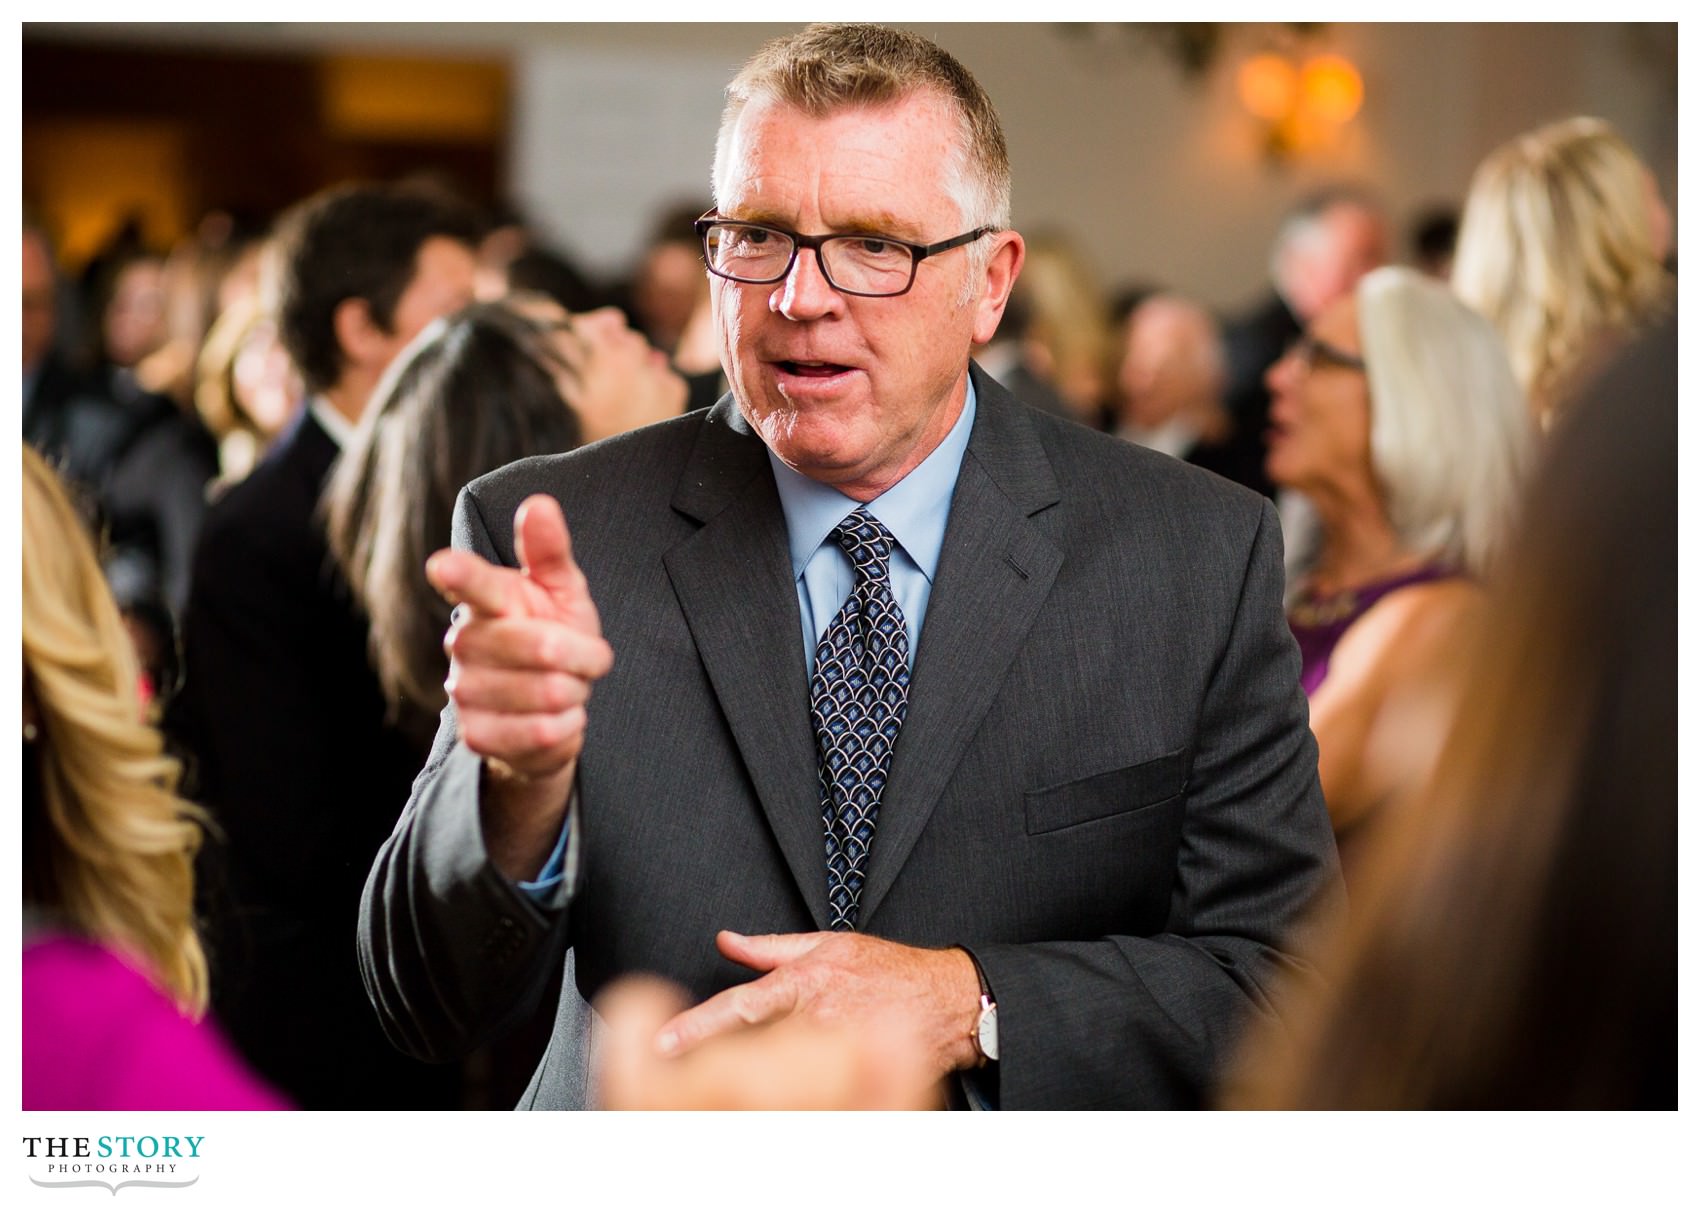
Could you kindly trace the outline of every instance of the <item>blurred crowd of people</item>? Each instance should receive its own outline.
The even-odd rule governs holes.
[[[508,217],[483,215],[438,187],[412,184],[334,188],[260,229],[215,214],[166,255],[145,250],[128,231],[75,282],[61,278],[45,230],[24,227],[25,441],[55,466],[99,540],[100,565],[131,640],[147,721],[168,732],[208,831],[198,862],[197,913],[214,972],[210,1006],[247,1063],[300,1106],[510,1106],[534,1058],[524,1035],[461,1068],[417,1064],[383,1039],[356,970],[350,926],[369,864],[425,755],[444,698],[446,606],[424,582],[424,558],[447,543],[454,498],[465,482],[523,456],[572,448],[709,403],[720,394],[718,364],[682,375],[668,357],[707,298],[661,252],[681,241],[671,232],[630,287],[597,288]]]
[[[25,786],[25,1106],[496,1107],[513,1105],[551,1026],[519,1017],[464,1065],[430,1066],[401,1055],[381,1033],[355,961],[354,924],[365,877],[424,763],[452,674],[443,644],[452,611],[425,580],[426,557],[447,545],[457,493],[482,473],[710,406],[724,391],[694,206],[662,215],[630,283],[596,284],[513,213],[481,214],[436,187],[413,184],[338,186],[265,225],[217,212],[169,251],[148,248],[127,228],[73,280],[41,224],[23,226]],[[1369,190],[1343,185],[1306,198],[1281,222],[1258,301],[1222,316],[1173,282],[1107,290],[1079,245],[1060,233],[1029,233],[1026,262],[983,367],[1029,404],[1193,463],[1276,499],[1287,538],[1289,613],[1352,910],[1287,1047],[1255,1030],[1222,1099],[1239,1106],[1675,1106],[1675,295],[1671,220],[1649,171],[1606,123],[1579,117],[1516,138],[1483,161],[1459,214],[1423,216],[1402,266],[1382,203]],[[779,1041],[657,1076],[632,1024],[665,1022],[669,993],[631,987],[611,1000],[610,1105],[914,1105],[885,1049],[790,1028]],[[117,1033],[121,1015],[173,1041],[175,1084],[76,1071],[60,1032]],[[102,989],[100,1000],[69,1011],[79,987]]]

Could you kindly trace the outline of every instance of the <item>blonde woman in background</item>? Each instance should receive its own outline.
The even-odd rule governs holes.
[[[47,463],[26,446],[23,457],[22,600],[23,668],[23,1105],[25,1109],[227,1109],[280,1107],[278,1097],[250,1076],[211,1027],[197,1021],[208,1003],[207,968],[192,920],[192,859],[202,841],[201,811],[175,795],[179,767],[143,720],[134,652],[81,521]]]
[[[289,423],[306,399],[304,389],[277,335],[274,320],[264,312],[259,299],[240,299],[222,313],[209,332],[196,364],[195,406],[204,424],[218,441],[220,473],[214,493],[245,477]]]
[[[1012,300],[1026,319],[1021,352],[1025,366],[1060,395],[1076,419],[1095,428],[1101,427],[1104,407],[1111,397],[1120,350],[1108,303],[1093,273],[1075,245],[1060,235],[1039,235],[1027,242],[1027,254]]]
[[[1482,600],[1480,581],[1500,547],[1521,492],[1533,430],[1500,341],[1490,326],[1445,287],[1412,270],[1388,266],[1362,277],[1352,293],[1326,308],[1266,376],[1272,397],[1267,471],[1273,483],[1302,495],[1318,516],[1318,539],[1287,604],[1289,625],[1298,641],[1323,789],[1351,882],[1351,854],[1380,805],[1422,773],[1440,738],[1419,705],[1425,673],[1450,647],[1452,631]]]
[[[200,346],[195,365],[193,404],[202,422],[218,442],[220,475],[208,492],[215,497],[247,475],[289,425],[305,401],[305,388],[277,333],[277,246],[269,238],[250,242],[219,286],[219,312]]]
[[[1578,117],[1545,126],[1511,141],[1492,152],[1475,173],[1462,220],[1451,282],[1461,297],[1488,318],[1505,340],[1518,378],[1542,427],[1550,425],[1587,372],[1663,312],[1674,291],[1664,263],[1671,247],[1671,218],[1650,171],[1609,124],[1596,118]]]

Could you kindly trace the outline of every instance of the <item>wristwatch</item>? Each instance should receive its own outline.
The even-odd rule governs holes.
[[[997,1005],[992,996],[992,990],[978,960],[967,947],[957,944],[973,964],[980,989],[980,1009],[974,1027],[970,1034],[970,1041],[977,1056],[979,1067],[999,1060],[999,1052],[997,1014]]]
[[[980,1012],[971,1039],[981,1066],[999,1060],[997,1005],[988,994],[982,993],[980,1000]]]

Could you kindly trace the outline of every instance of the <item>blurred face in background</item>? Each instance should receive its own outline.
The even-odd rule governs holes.
[[[618,308],[607,307],[571,315],[555,301],[532,294],[515,298],[514,308],[546,329],[555,360],[550,369],[561,397],[579,416],[583,441],[587,443],[643,425],[677,416],[683,411],[688,390],[684,379],[672,370],[666,356],[628,325],[625,315]]]
[[[39,235],[26,231],[23,236],[21,267],[22,289],[22,368],[26,374],[35,371],[46,358],[52,347],[56,332],[54,268],[48,248]]]
[[[651,248],[645,256],[633,286],[633,304],[642,326],[657,346],[670,351],[676,346],[700,299],[706,297],[707,291],[701,251],[694,243],[666,242]]]
[[[1275,483],[1311,495],[1355,495],[1375,488],[1370,445],[1371,418],[1368,381],[1364,371],[1341,363],[1335,355],[1361,359],[1362,352],[1357,323],[1355,298],[1349,295],[1332,305],[1310,327],[1304,339],[1272,366],[1265,378],[1272,397],[1266,471]]]
[[[1203,309],[1181,299],[1159,296],[1145,301],[1129,315],[1124,330],[1124,350],[1118,373],[1122,423],[1151,431],[1180,418],[1202,424],[1219,410],[1223,384],[1222,363],[1217,347],[1220,338],[1214,321]]]
[[[1361,277],[1388,262],[1388,239],[1385,222],[1378,213],[1354,202],[1339,202],[1325,210],[1317,219],[1313,229],[1295,240],[1283,259],[1282,294],[1298,318],[1306,323],[1315,319],[1329,306],[1350,295]]]
[[[477,265],[473,250],[457,240],[442,236],[432,236],[421,245],[415,259],[415,274],[398,299],[390,319],[387,355],[381,358],[380,371],[432,321],[456,311],[473,301]]]
[[[304,397],[301,381],[270,320],[262,319],[255,322],[243,338],[232,368],[233,393],[238,406],[262,433],[273,437],[281,432]]]
[[[167,338],[165,277],[163,261],[150,257],[131,262],[120,270],[114,283],[112,295],[104,313],[102,329],[107,358],[116,366],[131,367],[161,346]]]

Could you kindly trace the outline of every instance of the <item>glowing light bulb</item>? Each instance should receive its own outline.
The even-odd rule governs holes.
[[[1299,92],[1299,74],[1292,63],[1280,55],[1266,52],[1252,56],[1241,65],[1237,78],[1239,96],[1246,109],[1255,116],[1269,122],[1277,122],[1291,112]]]
[[[1361,76],[1353,64],[1341,56],[1329,54],[1316,57],[1307,62],[1300,77],[1300,108],[1310,115],[1327,123],[1341,126],[1356,114],[1362,103],[1364,90]]]

